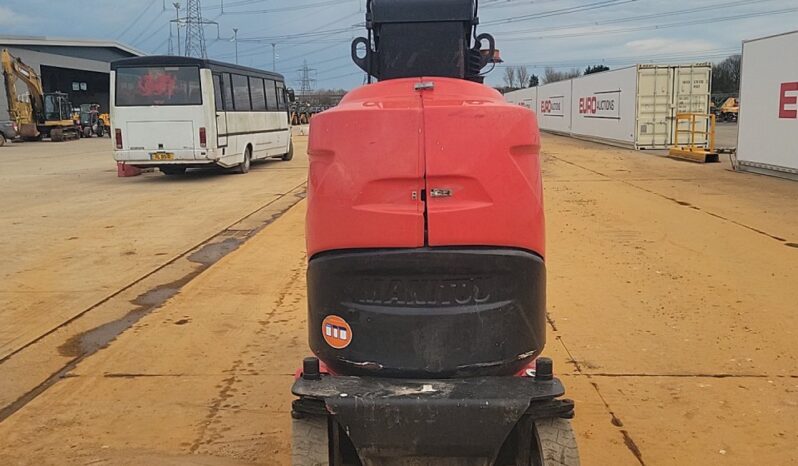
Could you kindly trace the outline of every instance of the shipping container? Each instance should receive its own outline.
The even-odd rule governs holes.
[[[541,129],[546,131],[565,134],[571,134],[571,80],[568,80],[537,87],[537,110],[539,125]]]
[[[626,145],[635,145],[635,128],[636,88],[637,72],[635,67],[612,71],[592,74],[573,80],[572,123],[572,135],[579,137],[586,137],[601,141]]]
[[[539,86],[534,96],[529,89],[509,93],[505,96],[509,102],[521,104],[523,100],[536,101],[541,129],[606,143],[639,149],[666,149],[674,144],[674,123],[677,112],[708,113],[710,105],[711,64],[697,64],[693,65],[640,65],[588,75],[570,80]],[[700,136],[695,139],[700,144],[706,144],[706,137]],[[682,143],[686,142],[687,135],[682,135]]]
[[[508,93],[505,95],[507,102],[523,106],[536,111],[538,110],[537,103],[537,87],[532,87]]]
[[[798,61],[795,57],[798,49],[798,31],[744,42],[743,46],[738,145],[737,159],[739,168],[743,170],[774,175],[798,180],[798,150],[795,143],[798,130]]]

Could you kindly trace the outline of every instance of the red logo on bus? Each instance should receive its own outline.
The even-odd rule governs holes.
[[[798,119],[798,95],[794,94],[798,92],[798,82],[790,82],[788,83],[782,83],[781,87],[779,109],[779,118],[786,119]],[[788,94],[792,92],[792,96]],[[789,105],[793,108],[788,108]]]

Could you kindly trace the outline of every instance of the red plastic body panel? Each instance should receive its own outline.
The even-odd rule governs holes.
[[[423,92],[427,193],[440,189],[452,192],[448,197],[428,196],[428,246],[501,246],[522,248],[544,255],[544,227],[542,186],[539,161],[540,138],[535,115],[526,108],[508,104],[498,92],[485,86],[462,80],[436,78],[434,88]]]
[[[413,90],[413,84],[405,79],[361,87],[347,94],[337,107],[317,115],[312,119],[309,144],[309,182],[307,222],[307,242],[309,258],[321,251],[360,248],[408,248],[424,246],[424,206],[421,200],[424,170],[420,137],[422,130],[421,96]]]
[[[508,104],[498,92],[480,84],[462,80],[443,78],[411,78],[386,81],[362,87],[347,94],[339,106],[316,116],[311,123],[309,151],[310,162],[307,225],[307,243],[309,257],[323,251],[366,248],[407,248],[427,246],[494,246],[520,248],[544,255],[544,225],[539,156],[539,131],[534,113],[522,107]],[[430,194],[433,189],[448,191],[450,196],[435,197]],[[415,89],[420,82],[433,83],[432,89]],[[427,193],[426,205],[422,198],[422,189]]]

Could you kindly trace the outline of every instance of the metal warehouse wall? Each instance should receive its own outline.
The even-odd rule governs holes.
[[[93,73],[87,73],[85,82],[97,82],[95,73],[101,73],[106,76],[110,76],[110,61],[131,56],[130,54],[115,51],[109,48],[97,47],[51,46],[7,46],[0,42],[0,48],[7,48],[12,55],[19,58],[25,63],[35,69],[40,76],[47,75],[42,77],[46,91],[54,90],[46,78],[48,76],[52,76],[52,73],[43,73],[42,66],[66,69],[75,76],[79,76],[81,71],[88,71]],[[0,78],[0,120],[8,119],[8,106],[4,81]],[[27,87],[18,80],[17,91],[21,93],[27,93]],[[81,102],[87,95],[81,96],[77,92],[75,102]],[[69,89],[57,89],[72,95],[71,80]],[[107,97],[106,102],[100,102],[107,111]],[[108,89],[104,92],[107,96]]]

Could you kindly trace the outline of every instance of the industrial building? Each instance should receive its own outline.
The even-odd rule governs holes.
[[[113,41],[65,39],[36,36],[0,36],[0,49],[6,48],[14,56],[19,58],[26,64],[32,67],[40,75],[45,92],[61,91],[67,93],[74,106],[92,103],[99,103],[102,109],[109,110],[110,62],[119,59],[145,55],[144,53]],[[8,104],[4,87],[0,92],[0,120],[8,118]],[[28,91],[24,85],[19,85],[17,91],[21,93]],[[0,80],[0,87],[5,85]]]

